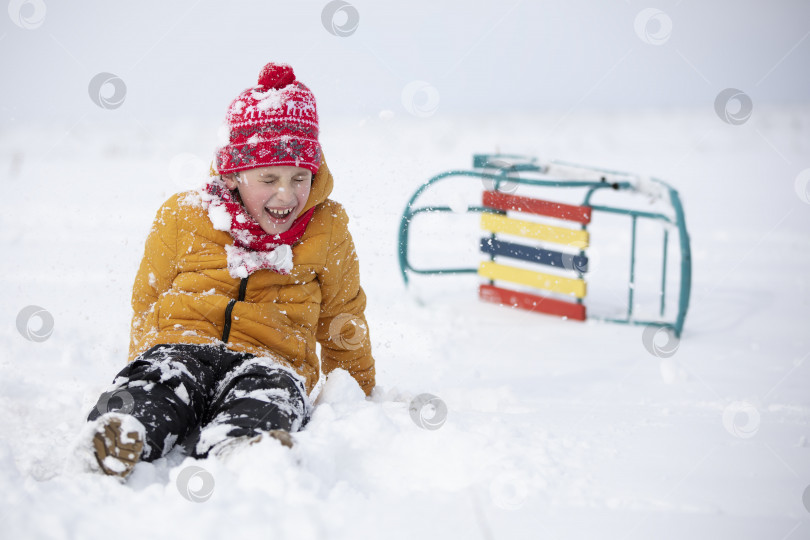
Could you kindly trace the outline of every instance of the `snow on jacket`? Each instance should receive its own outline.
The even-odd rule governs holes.
[[[225,245],[234,244],[229,232],[214,229],[198,191],[175,194],[160,207],[146,242],[145,253],[134,282],[132,298],[133,314],[129,355],[130,362],[154,345],[180,343],[221,345],[225,341],[229,349],[270,357],[293,369],[305,378],[307,391],[311,392],[319,377],[319,362],[316,353],[316,342],[321,344],[321,369],[326,374],[339,367],[348,371],[368,395],[375,384],[375,369],[364,311],[367,300],[359,282],[359,265],[348,226],[348,218],[342,206],[327,198],[333,188],[333,179],[324,160],[313,180],[311,192],[303,212],[314,206],[316,210],[302,238],[292,247],[294,267],[288,276],[269,270],[258,270],[245,279],[232,278],[227,268]]]

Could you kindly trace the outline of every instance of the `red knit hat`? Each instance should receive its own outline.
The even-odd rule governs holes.
[[[303,84],[297,81],[291,67],[285,64],[268,63],[260,72],[257,85],[242,92],[229,106],[226,116],[229,143],[216,151],[216,168],[218,173],[223,174],[264,166],[290,165],[306,168],[316,175],[321,161],[321,150],[318,141],[319,132],[315,98],[311,91]]]

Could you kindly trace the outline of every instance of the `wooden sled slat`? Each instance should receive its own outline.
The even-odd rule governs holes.
[[[479,264],[478,274],[490,280],[502,280],[559,293],[572,295],[578,298],[584,298],[586,294],[586,283],[583,279],[570,278],[538,272],[531,270],[509,266],[489,261],[485,261]]]
[[[579,303],[573,303],[523,292],[511,290],[482,283],[479,287],[479,296],[483,300],[503,305],[511,306],[535,312],[561,316],[569,319],[582,321],[586,320],[586,310],[584,305]]]
[[[505,211],[515,211],[524,212],[587,224],[591,222],[591,207],[565,204],[493,191],[483,191],[483,205],[492,208]]]
[[[495,238],[482,238],[480,244],[480,251],[494,256],[498,255],[513,258],[563,269],[574,270],[580,272],[587,272],[589,259],[585,256],[572,254],[508,242]]]
[[[502,233],[571,246],[581,249],[588,247],[589,233],[584,230],[573,229],[519,220],[487,212],[481,214],[481,228],[494,233]]]

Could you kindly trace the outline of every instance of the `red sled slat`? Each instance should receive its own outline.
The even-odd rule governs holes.
[[[505,211],[512,210],[557,218],[584,224],[590,223],[591,217],[591,207],[585,206],[570,205],[492,191],[483,191],[483,206]]]
[[[573,303],[523,292],[506,289],[492,285],[480,284],[479,289],[479,295],[482,300],[532,311],[565,317],[569,319],[582,321],[586,320],[586,313],[585,306],[580,303]]]

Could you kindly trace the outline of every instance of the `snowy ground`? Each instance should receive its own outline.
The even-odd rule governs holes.
[[[146,538],[158,531],[179,538],[559,538],[810,538],[810,460],[810,272],[810,192],[801,171],[810,167],[810,109],[759,110],[742,127],[725,124],[710,110],[488,118],[414,118],[388,114],[359,121],[322,117],[324,153],[337,179],[334,197],[347,207],[360,257],[378,373],[378,391],[367,401],[347,377],[333,376],[322,390],[313,421],[290,452],[271,441],[250,448],[227,462],[183,460],[180,455],[138,466],[127,484],[77,470],[70,457],[88,410],[124,362],[128,334],[130,288],[154,212],[171,193],[197,184],[192,172],[211,156],[218,120],[147,126],[125,120],[114,130],[86,123],[0,130],[0,162],[6,193],[0,202],[0,283],[4,324],[0,328],[0,526],[6,538]],[[675,355],[662,361],[644,348],[641,328],[598,323],[574,323],[477,302],[474,279],[416,277],[410,292],[402,286],[396,262],[396,230],[404,204],[417,185],[442,170],[470,167],[472,153],[498,151],[569,160],[659,176],[674,184],[683,196],[694,255],[694,288],[684,334]],[[408,413],[410,399],[428,391],[447,404],[447,422],[436,431],[419,428]],[[16,326],[18,313],[29,304],[43,307],[53,318],[53,334],[42,342],[26,340]],[[461,242],[440,226],[413,243],[428,259]],[[214,487],[204,503],[186,500],[177,485],[185,482],[193,493]],[[193,464],[203,469],[189,480]]]

